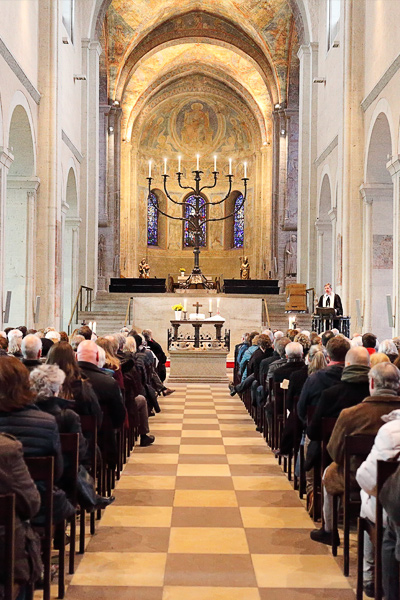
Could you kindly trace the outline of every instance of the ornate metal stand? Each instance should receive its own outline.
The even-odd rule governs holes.
[[[247,197],[247,177],[242,178],[244,185],[243,201],[229,214],[223,217],[207,218],[208,208],[214,206],[222,204],[228,199],[232,189],[232,181],[233,175],[230,174],[226,176],[229,182],[228,192],[222,200],[216,201],[206,201],[202,195],[203,190],[215,188],[218,180],[219,171],[213,171],[214,181],[213,185],[206,185],[200,188],[201,176],[204,172],[200,170],[194,170],[194,175],[195,187],[182,185],[181,180],[183,172],[176,172],[179,187],[184,190],[190,190],[195,200],[193,204],[188,202],[188,199],[181,202],[174,200],[170,195],[167,189],[167,183],[168,175],[164,173],[164,191],[168,199],[175,204],[182,207],[183,216],[174,216],[160,209],[157,198],[151,194],[151,187],[152,177],[147,177],[148,183],[149,197],[150,201],[159,213],[168,218],[185,222],[187,220],[194,237],[194,244],[193,248],[194,260],[194,265],[191,273],[181,287],[188,289],[193,284],[200,285],[208,289],[213,288],[213,283],[207,280],[200,268],[200,248],[203,237],[203,227],[208,222],[225,220],[232,217],[242,209]],[[186,211],[186,207],[190,207],[190,210]]]

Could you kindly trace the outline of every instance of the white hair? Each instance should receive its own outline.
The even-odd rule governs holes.
[[[269,335],[267,336],[271,339],[270,340],[272,344],[274,340],[274,335],[272,331],[269,329],[264,329],[266,330],[262,331],[262,335]]]
[[[309,339],[310,337],[310,331],[308,330],[302,330],[300,333],[308,337]]]
[[[126,339],[124,347],[124,350],[129,352],[133,354],[134,353],[137,351],[137,347],[135,338],[132,336],[128,336]]]
[[[128,335],[130,330],[126,327],[122,327],[124,328],[121,328],[120,333],[123,334],[126,338]]]
[[[332,333],[336,336],[340,333],[338,329],[337,328],[333,328],[332,330],[331,328]]]
[[[289,359],[292,358],[297,358],[297,357],[301,358],[303,355],[303,347],[300,343],[296,342],[290,342],[290,343],[286,345],[285,349],[286,355]]]
[[[66,375],[56,364],[43,364],[33,370],[30,375],[30,382],[31,388],[36,394],[38,400],[57,395],[61,386],[64,382]]]
[[[24,359],[37,359],[42,348],[42,343],[40,338],[33,334],[29,334],[22,340],[21,349]]]
[[[5,332],[4,331],[0,331],[0,337],[2,337],[6,339],[7,339],[7,336]]]
[[[397,348],[392,339],[384,339],[379,345],[378,352],[384,353],[386,355],[396,355],[399,353],[398,352]]]
[[[106,361],[106,354],[104,349],[100,346],[98,346],[98,362],[97,366],[101,369],[104,365]]]
[[[284,338],[284,333],[280,330],[279,330],[274,333],[274,340],[276,341],[282,338],[283,336]]]
[[[47,332],[45,336],[46,339],[49,339],[54,342],[52,343],[56,343],[60,342],[61,338],[60,333],[54,330],[51,330]]]
[[[376,364],[369,372],[369,381],[374,380],[375,387],[371,395],[379,395],[380,390],[390,389],[396,391],[398,391],[400,384],[400,371],[395,365],[390,362],[384,362]]]
[[[9,354],[14,354],[20,351],[22,339],[23,335],[21,331],[17,329],[14,329],[8,332],[8,350]]]
[[[355,338],[354,336],[350,342],[350,344],[352,348],[356,347],[360,347],[363,345],[362,342],[362,336],[356,336]]]

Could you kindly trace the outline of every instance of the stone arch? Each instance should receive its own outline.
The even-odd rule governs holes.
[[[5,289],[12,291],[10,322],[13,326],[24,324],[33,327],[33,307],[34,299],[36,232],[36,194],[38,187],[38,180],[35,176],[36,162],[33,129],[29,111],[29,106],[23,94],[19,91],[15,96],[11,105],[9,126],[7,134],[9,147],[14,157],[7,178],[7,193],[5,211],[5,250],[4,255]]]
[[[62,206],[62,296],[63,300],[62,305],[62,321],[64,330],[67,330],[68,325],[77,292],[78,278],[78,259],[79,237],[79,227],[80,223],[79,214],[78,189],[76,172],[73,164],[69,163],[64,195],[65,201]]]
[[[160,213],[158,215],[158,243],[156,248],[166,249],[168,240],[167,239],[167,217],[166,217]],[[158,205],[164,213],[167,207],[167,199],[165,194],[160,188],[155,188],[150,191],[157,197]]]
[[[322,292],[324,283],[329,282],[333,283],[333,239],[332,224],[330,214],[332,206],[332,190],[329,172],[326,168],[322,177],[319,195],[318,216],[316,223],[317,237],[317,289],[318,293]]]
[[[234,245],[234,218],[233,216],[226,219],[224,223],[224,245],[225,249],[235,250]],[[238,197],[242,195],[242,192],[235,190],[232,191],[225,204],[225,216],[232,214],[235,209],[235,203]],[[243,253],[243,248],[239,248],[238,251]]]

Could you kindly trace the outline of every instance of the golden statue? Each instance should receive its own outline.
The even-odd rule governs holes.
[[[241,265],[240,272],[240,276],[242,280],[246,280],[250,279],[250,267],[249,263],[248,258],[249,257],[245,256]]]
[[[139,278],[150,278],[150,267],[145,258],[143,258],[139,264]]]

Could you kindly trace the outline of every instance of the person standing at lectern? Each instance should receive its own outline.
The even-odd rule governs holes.
[[[336,312],[336,316],[343,316],[343,310],[340,296],[338,294],[334,294],[332,289],[332,285],[328,282],[324,287],[325,292],[320,298],[318,303],[318,307],[330,308],[334,308]]]

